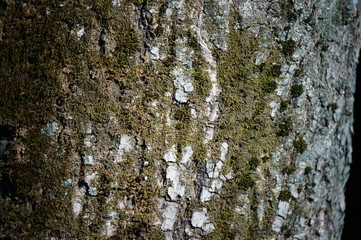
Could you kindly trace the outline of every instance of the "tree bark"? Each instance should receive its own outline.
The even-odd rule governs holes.
[[[344,188],[349,172],[356,72],[356,61],[360,47],[360,5],[357,0],[213,0],[148,0],[55,1],[47,0],[0,0],[0,13],[0,233],[0,239],[306,239],[340,239],[345,209]]]

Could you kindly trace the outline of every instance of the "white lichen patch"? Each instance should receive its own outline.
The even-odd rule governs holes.
[[[84,158],[84,164],[89,165],[93,165],[94,163],[94,159],[92,155],[85,155]]]
[[[201,203],[202,202],[206,202],[210,200],[211,200],[211,199],[213,195],[209,190],[208,187],[202,187],[200,198]]]
[[[185,164],[186,164],[190,161],[193,154],[193,151],[191,146],[185,146],[182,152],[182,157],[180,161],[180,163]]]
[[[261,199],[258,205],[257,210],[257,215],[259,222],[262,222],[263,218],[264,220],[265,214],[265,207],[266,209],[265,203],[263,199]]]
[[[224,182],[218,179],[213,179],[215,180],[212,180],[210,189],[209,190],[210,192],[215,193],[220,193],[222,188],[223,183]]]
[[[272,229],[276,232],[280,232],[284,221],[282,217],[278,216],[276,216],[274,221],[272,225]]]
[[[223,185],[223,182],[227,180],[228,179],[224,177],[226,176],[221,175],[221,171],[228,152],[228,143],[224,142],[223,142],[220,147],[220,158],[215,160],[215,159],[208,158],[205,166],[206,168],[206,172],[209,179],[207,184],[205,185],[207,186],[202,186],[202,188],[200,196],[200,201],[202,202],[206,202],[210,200],[212,200],[211,199],[215,193],[220,193]]]
[[[86,147],[90,147],[92,146],[95,141],[96,143],[96,139],[94,135],[89,135],[85,137],[84,140],[84,144]]]
[[[161,230],[166,231],[172,231],[174,227],[175,221],[177,220],[178,214],[178,204],[169,202],[170,203],[167,203],[162,215],[163,216],[163,220],[161,226]]]
[[[119,215],[117,212],[113,211],[112,211],[107,214],[107,219],[104,226],[104,230],[102,235],[108,237],[109,237],[113,236],[116,232],[117,228],[116,229],[115,223]]]
[[[213,141],[214,133],[214,127],[212,126],[208,126],[210,127],[206,127],[205,130],[206,135],[203,141],[204,144],[206,144],[210,142],[212,139]]]
[[[132,201],[125,196],[126,197],[121,197],[119,200],[117,205],[119,209],[123,210],[126,209],[131,209],[133,208],[133,204]]]
[[[278,112],[279,104],[276,102],[272,101],[269,105],[271,109],[270,117],[271,115],[271,117],[275,117],[277,112]]]
[[[112,2],[111,2],[113,6],[115,6],[120,7],[121,5],[121,0],[112,0]]]
[[[115,162],[118,163],[123,161],[124,160],[123,157],[124,153],[125,153],[129,152],[133,150],[135,146],[135,143],[134,138],[131,137],[127,135],[122,135],[120,141],[117,153],[115,157]]]
[[[211,232],[215,229],[214,225],[210,222],[208,217],[207,214],[207,209],[203,207],[202,211],[199,211],[193,212],[191,219],[191,225],[195,228],[201,228],[204,232],[206,234]]]
[[[76,187],[72,201],[72,207],[74,215],[77,216],[80,214],[83,208],[83,201],[86,191],[84,188],[80,188]]]
[[[171,182],[175,182],[179,181],[180,172],[178,166],[175,164],[169,164],[168,168],[167,166],[166,178],[170,180]]]
[[[46,126],[42,128],[42,132],[46,134],[47,136],[51,137],[55,135],[59,129],[59,126],[57,122],[53,121],[52,121],[50,122],[46,125]]]
[[[166,162],[176,162],[177,158],[176,154],[177,152],[176,145],[173,145],[164,156],[165,157],[163,157]]]
[[[68,179],[64,181],[63,180],[63,185],[68,186],[72,185],[73,182],[71,178]]]
[[[177,89],[175,93],[175,98],[178,102],[182,103],[186,103],[188,100],[188,94],[182,90],[181,89]]]
[[[159,53],[159,48],[155,46],[154,46],[150,48],[151,58],[155,60],[158,60],[160,58]]]
[[[86,174],[84,178],[84,180],[86,183],[90,185],[92,182],[92,180],[96,178],[97,174],[98,173],[94,172],[90,174]]]
[[[213,232],[215,229],[215,228],[214,224],[210,223],[205,224],[202,228],[202,229],[205,235],[206,234]]]
[[[228,144],[227,142],[223,142],[221,145],[220,150],[220,160],[224,162],[226,158],[226,156],[228,152]]]
[[[186,71],[182,69],[184,68],[176,67],[172,72],[172,74],[175,79],[174,78],[174,83],[175,87],[183,90],[188,93],[194,91],[193,81],[192,80],[192,76]]]
[[[290,205],[288,202],[280,201],[278,205],[278,210],[277,214],[282,217],[285,218],[287,215]]]
[[[168,168],[167,166],[166,178],[170,180],[172,184],[169,188],[168,186],[168,190],[167,192],[171,200],[177,200],[179,196],[181,198],[184,196],[185,192],[185,187],[181,185],[180,178],[180,168],[175,164],[169,164]]]
[[[114,226],[110,220],[106,221],[104,228],[104,232],[103,235],[107,237],[109,237],[113,236],[116,231],[116,227]]]
[[[223,166],[223,162],[221,161],[217,161],[217,162],[215,165],[212,161],[208,161],[206,165],[207,169],[206,170],[209,177],[210,178],[218,178],[220,173],[220,169],[221,170]]]
[[[193,227],[197,227],[199,228],[203,227],[206,223],[208,219],[208,217],[206,215],[206,209],[202,209],[202,211],[200,212],[194,212],[192,215],[191,219],[191,223]]]
[[[82,39],[81,38],[85,33],[85,28],[84,27],[80,27],[77,31],[76,33],[78,37],[78,40]]]
[[[174,85],[176,89],[174,98],[177,102],[184,103],[188,101],[188,94],[194,91],[193,78],[190,69],[192,69],[192,64],[194,51],[187,46],[187,39],[188,38],[185,37],[176,39],[175,44],[176,44],[174,48],[175,52],[175,58],[179,65],[175,67],[171,73],[173,79]]]

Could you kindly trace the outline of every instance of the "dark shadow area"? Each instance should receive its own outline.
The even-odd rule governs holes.
[[[354,134],[352,140],[353,149],[350,176],[346,185],[346,213],[343,231],[342,236],[342,240],[355,240],[360,239],[361,221],[361,196],[360,192],[361,188],[361,170],[360,166],[361,156],[361,128],[360,130],[361,122],[360,116],[361,110],[361,94],[360,90],[361,86],[361,63],[360,65],[361,58],[360,54],[357,70],[356,88],[354,108]]]

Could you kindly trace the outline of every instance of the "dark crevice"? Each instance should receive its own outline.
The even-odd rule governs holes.
[[[9,141],[13,140],[15,136],[15,128],[13,126],[7,125],[0,125],[0,140],[4,140]]]
[[[350,175],[346,185],[346,190],[345,194],[346,200],[346,214],[345,218],[343,231],[342,236],[342,240],[349,240],[358,239],[361,222],[360,218],[361,214],[361,198],[359,193],[361,180],[361,170],[360,166],[361,156],[361,149],[359,145],[361,141],[360,117],[361,107],[361,94],[360,89],[361,85],[360,80],[361,82],[361,54],[360,54],[358,67],[357,68],[356,89],[354,107],[354,134],[352,138],[352,148],[353,146],[352,161]]]
[[[9,197],[9,198],[13,199],[13,198],[16,194],[17,188],[13,181],[10,178],[9,174],[5,173],[2,177],[0,183],[1,194],[3,198]]]

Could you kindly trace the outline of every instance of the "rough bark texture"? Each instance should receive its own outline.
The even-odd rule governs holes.
[[[345,208],[344,189],[351,159],[352,110],[357,55],[360,45],[360,5],[357,0],[176,0],[145,1],[141,0],[58,1],[43,0],[0,0],[0,192],[0,238],[5,239],[306,239],[340,239]]]

